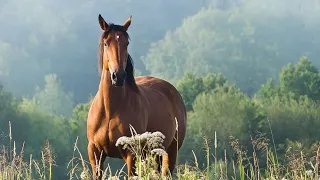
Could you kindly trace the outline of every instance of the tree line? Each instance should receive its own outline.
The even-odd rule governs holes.
[[[229,160],[234,158],[233,152],[230,142],[230,137],[234,137],[250,151],[250,139],[260,134],[265,134],[267,138],[273,139],[280,159],[285,161],[285,152],[288,147],[299,148],[294,146],[296,142],[302,143],[305,151],[311,151],[313,146],[319,143],[319,136],[318,129],[320,125],[319,103],[320,91],[320,72],[306,57],[301,57],[298,63],[284,66],[276,79],[271,78],[251,97],[241,91],[236,85],[231,83],[221,74],[214,74],[210,73],[205,76],[198,76],[188,72],[178,82],[177,88],[182,95],[188,109],[187,136],[179,155],[179,162],[191,161],[193,157],[192,150],[198,157],[199,163],[204,163],[206,159],[202,149],[197,147],[203,147],[203,137],[207,137],[211,142],[215,142],[215,131],[219,148],[217,154],[223,157],[226,150]],[[55,76],[51,75],[47,78],[45,89],[39,91],[34,97],[20,99],[13,96],[2,85],[0,93],[0,130],[3,135],[9,134],[8,122],[11,122],[13,138],[16,142],[16,147],[21,147],[25,141],[25,154],[32,153],[34,157],[40,158],[42,148],[47,139],[50,143],[55,157],[55,177],[65,177],[67,173],[66,167],[73,155],[73,146],[78,136],[78,146],[84,157],[87,158],[86,151],[87,142],[86,137],[86,120],[92,97],[88,97],[88,102],[76,104],[74,108],[68,104],[68,94],[61,91],[61,85]],[[124,162],[115,160],[111,160],[112,167],[121,167]],[[7,145],[10,138],[2,135],[1,144]]]

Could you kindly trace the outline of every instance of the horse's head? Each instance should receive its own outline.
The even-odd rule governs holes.
[[[126,68],[128,68],[127,66],[130,60],[127,59],[131,57],[128,55],[129,36],[127,31],[131,23],[131,16],[127,19],[123,25],[108,24],[99,13],[99,23],[102,30],[104,31],[101,38],[100,43],[100,61],[101,65],[106,71],[110,73],[111,81],[112,85],[117,86],[123,86],[127,76]]]

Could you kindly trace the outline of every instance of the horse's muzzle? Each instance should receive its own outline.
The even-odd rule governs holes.
[[[125,70],[119,70],[121,71],[116,71],[111,73],[111,77],[112,85],[117,86],[123,86],[126,78],[127,76],[127,74]]]

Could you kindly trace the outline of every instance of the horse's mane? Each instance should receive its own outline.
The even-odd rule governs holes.
[[[108,25],[108,31],[103,32],[100,38],[99,43],[98,63],[98,70],[100,75],[101,75],[103,68],[103,60],[104,48],[104,44],[103,39],[109,35],[109,33],[116,32],[114,31],[119,31],[123,33],[130,39],[129,34],[125,31],[123,27],[119,25],[116,25],[111,23],[109,24]],[[129,86],[135,89],[138,89],[135,81],[134,74],[134,68],[133,61],[129,53],[128,55],[127,64],[125,70],[127,74],[126,83],[128,83]]]

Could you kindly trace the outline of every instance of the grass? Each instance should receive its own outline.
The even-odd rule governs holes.
[[[10,143],[8,147],[2,146],[1,150],[0,159],[0,180],[25,180],[25,179],[29,180],[36,178],[36,179],[51,180],[52,178],[52,167],[54,164],[54,160],[52,154],[50,145],[48,141],[46,142],[42,151],[41,152],[41,161],[34,160],[31,153],[28,163],[24,161],[24,143],[22,146],[19,154],[18,155],[15,143],[12,138],[11,128],[11,124],[9,121],[9,137]]]
[[[191,165],[187,163],[178,165],[174,177],[162,177],[154,170],[155,154],[162,156],[167,154],[162,148],[163,136],[159,133],[151,133],[137,134],[132,127],[132,137],[123,137],[118,140],[117,144],[130,151],[136,155],[137,159],[136,167],[138,176],[137,179],[161,179],[202,180],[220,179],[241,180],[248,179],[252,180],[261,179],[292,179],[319,180],[320,146],[314,146],[312,155],[307,156],[301,148],[302,144],[294,143],[287,149],[284,162],[279,160],[274,150],[269,146],[269,140],[263,134],[251,139],[253,149],[252,154],[248,155],[246,149],[240,145],[239,141],[235,137],[230,137],[230,143],[236,158],[230,162],[227,158],[227,153],[225,149],[224,153],[224,157],[217,157],[218,144],[216,134],[214,140],[214,151],[211,152],[209,139],[204,137],[204,145],[205,149],[204,154],[206,158],[206,168],[199,168],[197,157],[194,154],[194,161]],[[52,180],[52,167],[55,163],[52,154],[49,142],[46,142],[41,154],[42,158],[38,161],[34,159],[30,156],[29,161],[24,162],[24,144],[18,154],[11,133],[11,126],[9,137],[11,143],[6,147],[2,147],[0,158],[0,180],[6,179],[7,180],[24,179],[29,180],[33,179]],[[81,179],[86,180],[91,178],[90,165],[83,157],[77,146],[77,139],[74,146],[74,154],[67,167],[69,171],[68,175],[70,179]],[[109,165],[103,172],[103,179],[122,179],[126,178],[126,173],[124,170],[125,164],[120,170],[113,171]],[[144,154],[145,150],[148,154]],[[212,157],[214,161],[211,162]]]

